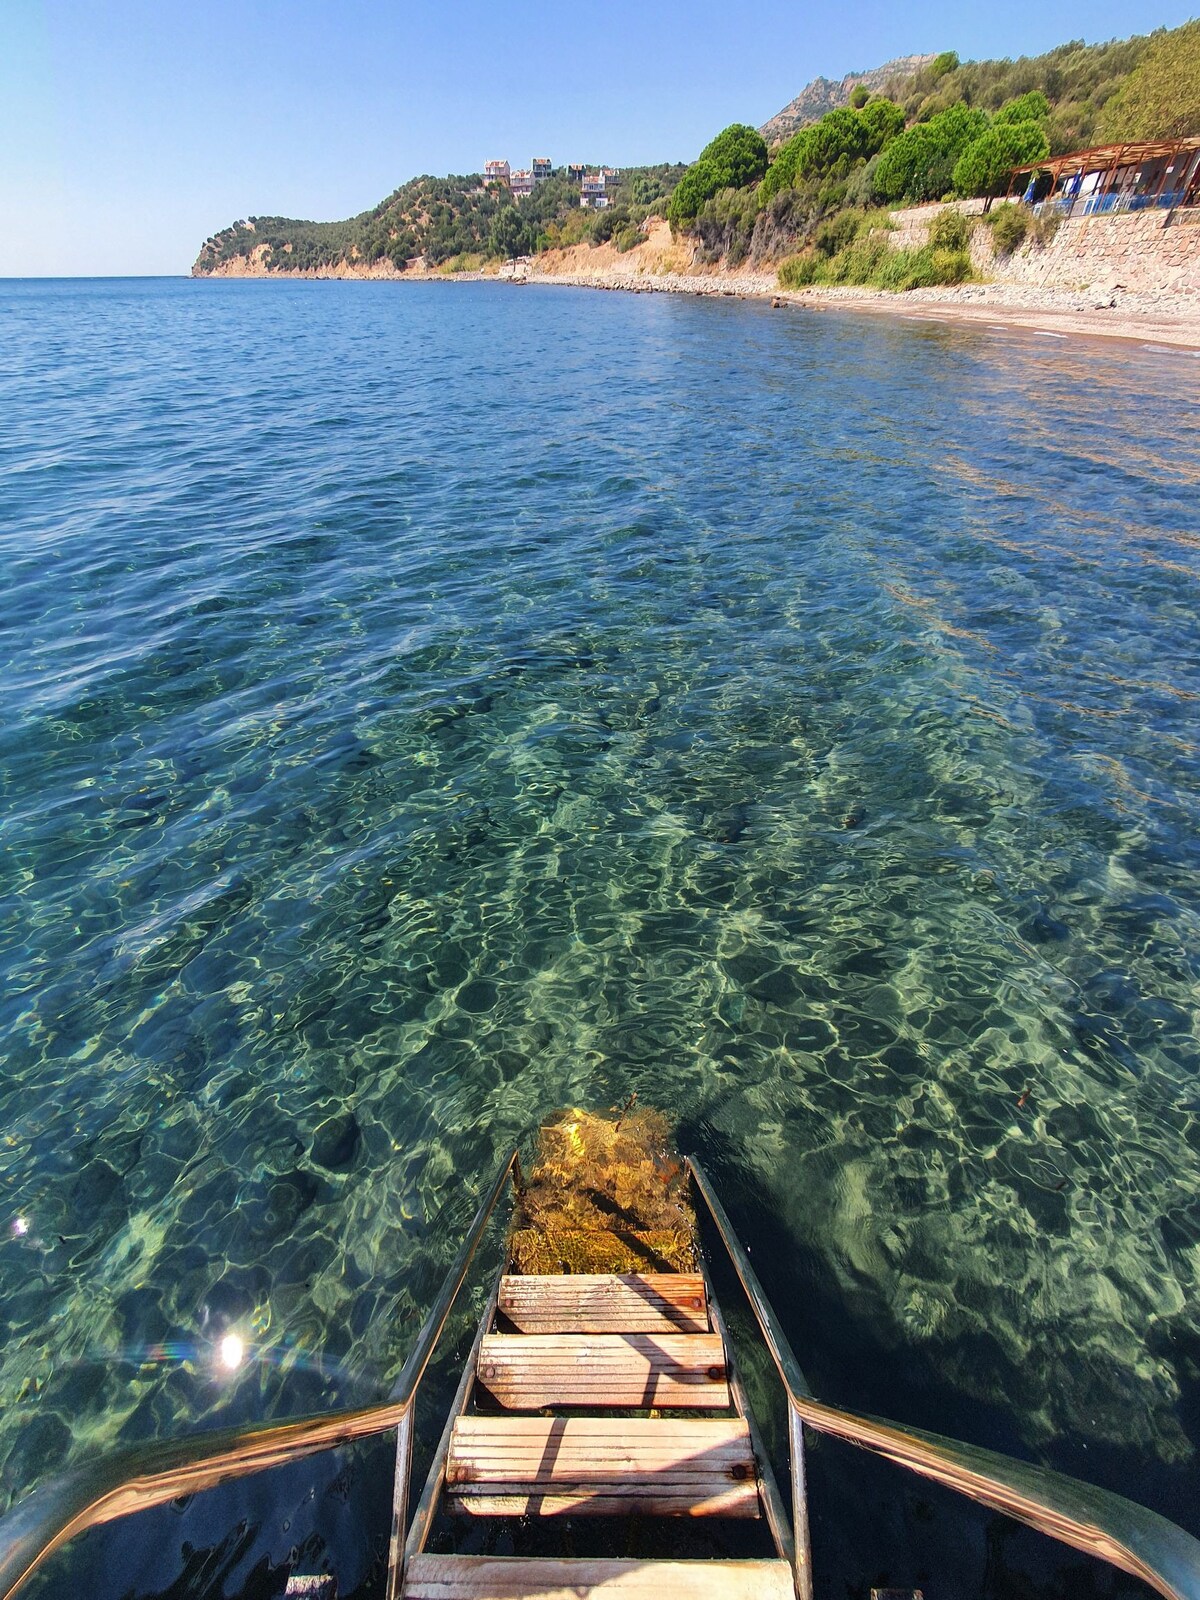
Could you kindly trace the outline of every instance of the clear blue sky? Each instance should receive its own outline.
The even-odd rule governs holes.
[[[249,213],[339,218],[369,207],[414,173],[475,172],[490,155],[601,160],[617,165],[692,158],[711,135],[733,119],[761,124],[816,75],[839,77],[900,54],[954,48],[965,58],[1036,53],[1076,36],[1092,41],[1179,24],[1193,12],[1197,0],[1011,0],[1011,4],[969,7],[946,0],[835,0],[827,4],[716,0],[510,0],[509,5],[457,0],[0,0],[0,275],[184,273],[207,234]]]

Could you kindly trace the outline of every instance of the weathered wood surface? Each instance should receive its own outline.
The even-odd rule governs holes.
[[[482,1341],[477,1368],[480,1381],[495,1400],[508,1409],[533,1410],[550,1406],[648,1408],[729,1407],[730,1399],[722,1340],[717,1334],[622,1334],[489,1335]]]
[[[744,1419],[679,1419],[484,1417],[463,1415],[455,1423],[446,1472],[449,1509],[484,1515],[622,1514],[751,1517],[759,1516],[756,1464]]]
[[[601,1333],[641,1332],[645,1333],[710,1332],[703,1278],[694,1274],[577,1275],[507,1276],[502,1279],[498,1304],[500,1312],[522,1332]]]
[[[524,1559],[509,1557],[434,1556],[422,1554],[412,1560],[403,1589],[405,1600],[593,1600],[749,1600],[793,1600],[792,1578],[787,1562],[776,1560],[661,1561]]]

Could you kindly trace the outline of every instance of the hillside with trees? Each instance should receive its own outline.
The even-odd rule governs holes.
[[[846,105],[833,109],[770,149],[759,176],[743,183],[714,184],[711,153],[730,137],[746,142],[740,124],[718,136],[679,182],[668,213],[674,227],[695,240],[701,262],[761,266],[785,260],[784,283],[868,283],[897,288],[960,281],[970,270],[965,227],[947,222],[941,236],[922,251],[898,252],[887,249],[887,207],[958,198],[992,199],[1005,191],[1013,168],[1110,138],[1155,138],[1200,131],[1200,21],[1169,31],[1091,46],[1076,41],[1034,58],[964,63],[951,51],[939,54],[873,92],[865,83],[851,86]]]
[[[490,259],[510,258],[558,245],[615,240],[628,246],[641,239],[640,224],[655,211],[661,214],[685,168],[666,164],[626,170],[608,184],[612,204],[600,211],[581,209],[579,185],[559,170],[528,195],[515,200],[504,185],[484,185],[480,176],[418,177],[404,184],[373,209],[345,221],[324,223],[260,215],[234,224],[207,239],[192,270],[200,275],[217,271],[236,258],[255,258],[261,271],[315,272],[387,262],[400,271],[416,257],[431,266],[476,265]],[[744,176],[731,172],[730,181]]]
[[[1200,130],[1200,19],[1195,19],[1175,31],[1153,35],[1134,70],[1107,102],[1101,122],[1102,133],[1109,139],[1136,140],[1185,137]]]

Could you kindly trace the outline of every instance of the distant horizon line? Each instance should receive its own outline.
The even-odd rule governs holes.
[[[190,278],[191,273],[186,271],[175,273],[101,273],[79,274],[48,273],[44,274],[8,274],[0,273],[0,282],[86,281],[124,279],[133,280],[181,277]]]

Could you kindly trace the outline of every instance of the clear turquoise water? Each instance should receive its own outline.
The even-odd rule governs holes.
[[[1178,353],[749,305],[482,286],[128,282],[0,285],[0,667],[3,673],[0,1481],[6,1498],[95,1447],[379,1394],[396,1371],[481,1184],[507,1145],[556,1104],[640,1098],[667,1107],[727,1190],[818,1393],[1059,1463],[1130,1490],[1193,1525],[1200,1423],[1200,1082],[1197,1077],[1200,362]],[[213,1373],[214,1342],[233,1329],[253,1347],[236,1379]]]

